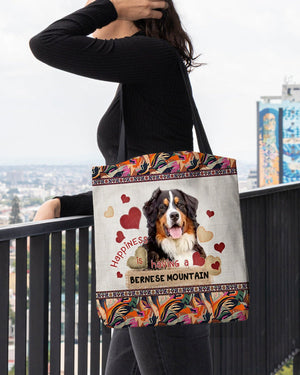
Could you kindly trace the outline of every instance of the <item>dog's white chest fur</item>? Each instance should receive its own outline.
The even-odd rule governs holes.
[[[164,252],[173,260],[179,260],[180,266],[184,266],[185,260],[188,260],[190,265],[193,265],[192,258],[194,252],[193,248],[195,243],[195,235],[186,233],[185,233],[178,239],[168,238],[162,239],[161,246]]]

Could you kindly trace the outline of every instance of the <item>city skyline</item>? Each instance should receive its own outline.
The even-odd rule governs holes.
[[[281,93],[281,86],[286,76],[293,76],[292,82],[300,82],[298,63],[300,52],[294,47],[300,39],[297,15],[300,10],[300,3],[291,0],[288,9],[283,2],[248,0],[242,3],[235,0],[228,3],[217,1],[201,4],[196,0],[190,0],[188,8],[184,1],[174,0],[184,24],[192,38],[196,54],[201,54],[199,60],[208,64],[194,70],[191,77],[195,99],[214,153],[218,155],[229,156],[245,162],[256,163],[256,101],[263,95],[277,95]],[[28,42],[31,37],[59,18],[85,5],[79,0],[61,3],[55,0],[50,3],[37,3],[30,0],[25,4],[18,0],[13,3],[5,3],[0,16],[1,23],[0,38],[2,46],[0,64],[2,84],[0,88],[2,132],[0,154],[0,164],[79,164],[102,164],[104,160],[97,148],[96,134],[98,123],[114,96],[116,84],[87,79],[56,70],[37,61],[30,52]]]

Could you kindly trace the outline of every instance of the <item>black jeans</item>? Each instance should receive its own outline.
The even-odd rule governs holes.
[[[212,375],[212,359],[209,334],[210,330],[209,324],[172,326],[115,329],[113,333],[111,344],[109,350],[106,368],[105,375],[203,375]]]

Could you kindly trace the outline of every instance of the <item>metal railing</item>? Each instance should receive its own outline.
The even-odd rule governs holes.
[[[67,375],[104,374],[105,365],[110,341],[110,330],[101,326],[96,312],[95,289],[95,264],[93,240],[93,216],[58,219],[34,223],[19,224],[0,228],[0,363],[1,375],[8,374],[9,323],[10,249],[15,246],[16,290],[14,354],[16,375],[63,374]],[[300,259],[299,242],[300,183],[255,190],[240,194],[246,253],[250,281],[251,303],[249,320],[243,323],[212,325],[211,337],[215,375],[255,375],[274,374],[288,358],[294,357],[294,374],[300,374],[299,362],[300,336],[300,295]],[[29,310],[29,318],[27,323],[27,310]],[[27,288],[28,272],[30,281]]]
[[[104,369],[110,338],[110,330],[102,329],[97,315],[95,299],[90,297],[95,295],[95,268],[92,224],[93,226],[93,216],[58,219],[34,223],[18,224],[0,228],[0,359],[1,374],[7,374],[8,360],[9,276],[9,263],[10,247],[15,239],[16,262],[15,260],[16,276],[15,337],[15,374],[25,375],[28,371],[30,375],[52,374],[60,374],[62,366],[64,374],[99,374],[101,363]],[[27,281],[28,267],[30,276],[29,289],[29,322],[27,322]],[[62,303],[62,286],[64,282],[65,293]],[[62,254],[66,258],[63,265]],[[61,366],[61,359],[63,354],[64,360]],[[29,268],[27,265],[29,251]],[[65,274],[64,281],[61,274]],[[60,327],[64,323],[64,330]],[[78,294],[78,303],[75,302]],[[62,322],[62,314],[65,318]]]

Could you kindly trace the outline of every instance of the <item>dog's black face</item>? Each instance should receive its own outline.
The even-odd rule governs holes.
[[[198,225],[196,221],[196,213],[198,205],[198,200],[195,198],[177,189],[169,190],[160,190],[159,188],[154,191],[150,200],[146,202],[143,208],[143,212],[147,219],[147,224],[149,231],[149,241],[158,235],[177,239],[187,232],[195,231]]]

